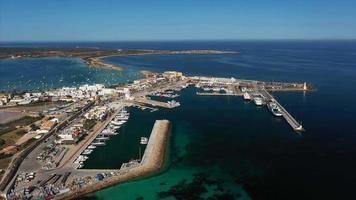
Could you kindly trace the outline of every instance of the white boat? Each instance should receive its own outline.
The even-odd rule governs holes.
[[[120,126],[124,124],[125,123],[127,122],[125,120],[121,120],[119,121],[112,121],[109,123],[117,126]]]
[[[111,124],[110,126],[109,124],[109,128],[116,130],[118,130],[121,126]]]
[[[244,98],[244,100],[251,100],[251,97],[246,91],[243,96]]]
[[[140,142],[140,144],[147,144],[148,142],[148,138],[146,137],[141,137]]]
[[[92,153],[94,151],[91,149],[88,149],[84,150],[82,154],[84,155],[88,155]]]
[[[263,105],[263,101],[261,97],[254,97],[253,99],[255,104],[258,106],[259,106]]]
[[[104,140],[102,141],[108,140],[111,138],[109,137],[100,136],[95,138],[95,139],[99,141]]]
[[[283,115],[280,108],[279,107],[275,102],[272,101],[267,104],[268,109],[272,112],[273,115],[279,117]]]
[[[104,146],[107,144],[105,142],[97,141],[96,141],[92,143],[92,145],[97,146]]]
[[[97,147],[93,145],[90,145],[86,148],[89,149],[95,149]]]

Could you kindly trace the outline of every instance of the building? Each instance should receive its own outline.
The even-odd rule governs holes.
[[[181,73],[183,72],[171,71],[167,71],[163,73],[162,76],[167,79],[171,80],[175,79],[180,80],[184,78],[183,74]]]

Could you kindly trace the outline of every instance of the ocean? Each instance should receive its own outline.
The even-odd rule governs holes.
[[[0,46],[31,46],[53,47],[92,46],[114,48],[169,49],[185,50],[190,49],[207,49],[236,51],[240,54],[208,55],[158,55],[107,57],[105,61],[127,67],[133,77],[126,78],[124,74],[109,80],[123,82],[135,77],[139,70],[145,69],[159,72],[167,70],[177,70],[189,75],[199,75],[233,77],[271,81],[306,81],[318,89],[312,92],[278,92],[272,93],[297,120],[301,121],[306,130],[301,134],[294,133],[285,121],[275,118],[264,108],[257,108],[252,104],[243,101],[241,97],[205,97],[195,95],[196,89],[191,87],[183,90],[178,100],[183,106],[171,110],[163,109],[153,113],[132,108],[130,121],[120,130],[120,134],[110,140],[109,144],[93,153],[86,164],[86,168],[118,168],[126,159],[137,158],[139,154],[138,137],[149,135],[155,119],[170,119],[173,124],[167,167],[160,174],[123,184],[118,185],[91,194],[86,198],[101,199],[354,199],[353,186],[356,179],[356,145],[355,117],[356,111],[354,104],[356,97],[356,41],[188,41],[184,42],[122,42],[60,43],[7,43]],[[39,62],[35,66],[50,66],[46,76],[54,70],[61,72],[60,66],[76,75],[76,69],[87,70],[79,60],[55,58],[42,59],[30,59],[26,62]],[[12,70],[7,70],[6,80],[0,72],[0,81],[12,84],[18,75]],[[22,60],[9,61],[0,61],[0,71],[12,65],[20,67]],[[106,83],[109,79],[99,73],[111,73],[98,70],[94,74]],[[59,61],[72,63],[68,70],[68,64],[56,65]],[[71,80],[57,85],[72,85]],[[59,83],[55,78],[53,85]],[[25,83],[27,77],[20,80]]]

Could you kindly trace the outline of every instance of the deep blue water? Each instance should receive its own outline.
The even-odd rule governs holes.
[[[186,90],[180,100],[183,104],[181,108],[171,111],[160,111],[154,114],[134,111],[133,115],[143,119],[168,118],[174,122],[172,152],[172,161],[168,169],[159,176],[117,186],[94,194],[99,198],[110,199],[114,197],[126,199],[134,199],[141,195],[147,199],[153,199],[158,192],[166,191],[184,179],[191,180],[194,173],[201,172],[222,177],[227,188],[242,188],[252,199],[355,199],[356,195],[353,191],[356,179],[356,107],[354,106],[356,97],[356,41],[226,41],[224,42],[168,42],[100,43],[50,43],[24,44],[28,46],[42,46],[46,47],[57,46],[93,46],[113,48],[178,49],[211,49],[237,51],[241,54],[211,55],[168,55],[109,57],[107,61],[125,66],[133,70],[146,69],[155,71],[178,70],[190,75],[206,75],[277,81],[306,81],[316,87],[317,91],[305,93],[295,92],[282,92],[274,93],[275,97],[306,127],[306,132],[300,135],[293,132],[284,121],[273,118],[266,109],[257,109],[251,104],[247,104],[239,98],[215,97],[196,97],[193,89]],[[145,124],[140,131],[149,132],[150,124]],[[168,182],[163,187],[161,182]]]

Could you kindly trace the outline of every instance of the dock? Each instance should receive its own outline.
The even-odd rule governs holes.
[[[281,110],[283,118],[284,118],[293,129],[295,131],[305,131],[301,124],[281,105],[265,88],[260,88],[259,91],[263,97],[264,97],[265,101],[270,102],[268,101],[274,100],[274,102],[278,105]]]
[[[242,95],[232,94],[227,93],[211,92],[197,92],[196,94],[200,96],[240,96]]]
[[[132,101],[134,101],[134,103],[143,104],[149,104],[149,105],[161,107],[166,108],[173,108],[179,106],[177,105],[171,104],[167,102],[163,102],[149,99],[141,98],[136,98]]]

